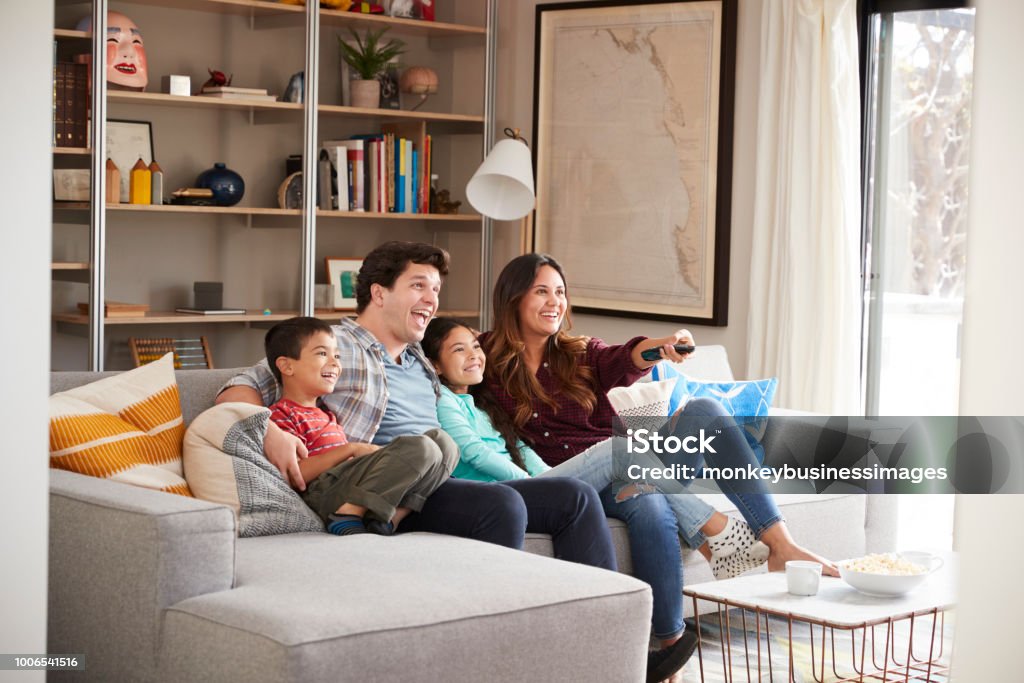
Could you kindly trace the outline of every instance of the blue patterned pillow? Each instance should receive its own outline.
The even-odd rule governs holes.
[[[705,382],[692,379],[679,372],[670,363],[660,363],[653,368],[652,380],[661,380],[678,378],[669,401],[668,414],[672,415],[691,398],[707,397],[719,401],[730,415],[738,418],[738,422],[742,424],[745,436],[759,463],[764,462],[764,450],[760,443],[767,427],[767,420],[754,418],[766,418],[777,388],[778,382],[777,378],[750,381],[728,382]]]

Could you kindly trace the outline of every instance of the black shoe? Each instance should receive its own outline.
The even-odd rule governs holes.
[[[680,670],[692,655],[697,645],[698,639],[697,635],[690,631],[685,631],[677,642],[667,647],[654,651],[649,652],[647,668],[647,683],[660,683]]]
[[[395,531],[393,523],[391,521],[385,522],[375,519],[365,520],[366,530],[370,533],[385,536],[393,536]]]

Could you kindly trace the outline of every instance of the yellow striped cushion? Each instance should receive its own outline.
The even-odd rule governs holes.
[[[169,353],[159,360],[136,369],[50,396],[50,466],[80,473],[192,497],[182,472],[182,444],[184,429],[178,390],[173,369],[173,354]]]

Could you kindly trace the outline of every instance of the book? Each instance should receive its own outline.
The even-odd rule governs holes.
[[[334,185],[335,195],[334,208],[341,211],[349,211],[351,193],[347,141],[343,140],[324,140],[321,148],[327,151],[332,168],[332,178],[334,178]]]
[[[199,315],[219,315],[242,314],[247,313],[246,309],[238,308],[203,309],[183,307],[175,308],[176,313]]]
[[[277,101],[277,97],[273,95],[265,94],[226,93],[209,93],[204,91],[197,96],[199,97],[214,98],[235,100],[256,101],[266,101],[273,102]]]
[[[408,139],[403,140],[405,157],[404,155],[404,164],[406,164],[406,184],[402,185],[401,192],[407,197],[401,205],[407,210],[403,213],[413,213],[413,140]]]
[[[54,142],[57,147],[70,146],[66,136],[66,127],[67,123],[66,106],[67,74],[71,64],[64,62],[58,62],[55,68],[54,93],[54,127],[55,133]]]
[[[405,138],[396,138],[396,193],[395,212],[400,213],[405,213],[405,180],[406,168],[405,157],[406,151]]]
[[[69,65],[70,80],[67,86],[71,91],[70,108],[68,115],[70,140],[68,135],[65,136],[66,143],[74,147],[88,147],[89,111],[89,67],[85,64],[73,63]]]
[[[412,213],[420,213],[419,196],[419,151],[413,148],[412,155],[412,168],[411,197],[410,204]]]
[[[201,94],[211,94],[218,93],[237,94],[268,95],[268,90],[261,88],[247,88],[235,86],[207,86],[202,88]]]
[[[110,301],[106,301],[104,306],[105,310],[105,317],[109,318],[140,317],[150,310],[149,304],[142,304]],[[85,302],[79,302],[78,307],[79,311],[84,314],[89,314],[89,304]]]
[[[332,179],[333,172],[329,154],[326,149],[321,148],[318,163],[318,183],[317,200],[319,209],[324,210],[333,210],[334,195]]]
[[[349,161],[352,162],[352,191],[350,201],[350,210],[360,212],[366,211],[365,195],[366,187],[364,141],[360,139],[350,139],[346,143]]]

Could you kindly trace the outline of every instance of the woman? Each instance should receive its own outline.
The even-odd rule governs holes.
[[[662,358],[679,362],[686,358],[674,350],[673,344],[693,344],[692,336],[686,329],[656,340],[637,336],[621,346],[607,346],[601,340],[570,335],[571,313],[564,272],[551,256],[530,253],[513,259],[500,274],[493,293],[494,329],[479,338],[488,359],[484,380],[500,407],[511,417],[517,433],[549,465],[556,465],[586,450],[614,450],[613,421],[616,415],[606,394],[612,387],[628,385],[648,372],[657,361],[643,360],[641,352],[658,347]],[[787,560],[808,560],[822,563],[825,574],[838,575],[833,564],[796,544],[770,494],[759,482],[747,482],[746,493],[724,480],[717,484],[737,507],[760,541],[769,547],[768,570],[782,570]],[[703,455],[708,465],[720,467],[743,467],[757,461],[738,429],[725,429],[715,443],[717,453]],[[643,514],[634,509],[638,501],[658,500],[660,495],[618,500],[607,487],[601,494],[607,515],[621,518]],[[683,419],[729,420],[720,404],[707,398],[688,401],[682,412]],[[630,526],[631,547],[638,576],[649,582],[658,578],[639,574],[647,563],[637,561],[648,549],[648,544],[638,542]],[[667,496],[669,500],[686,496]]]

